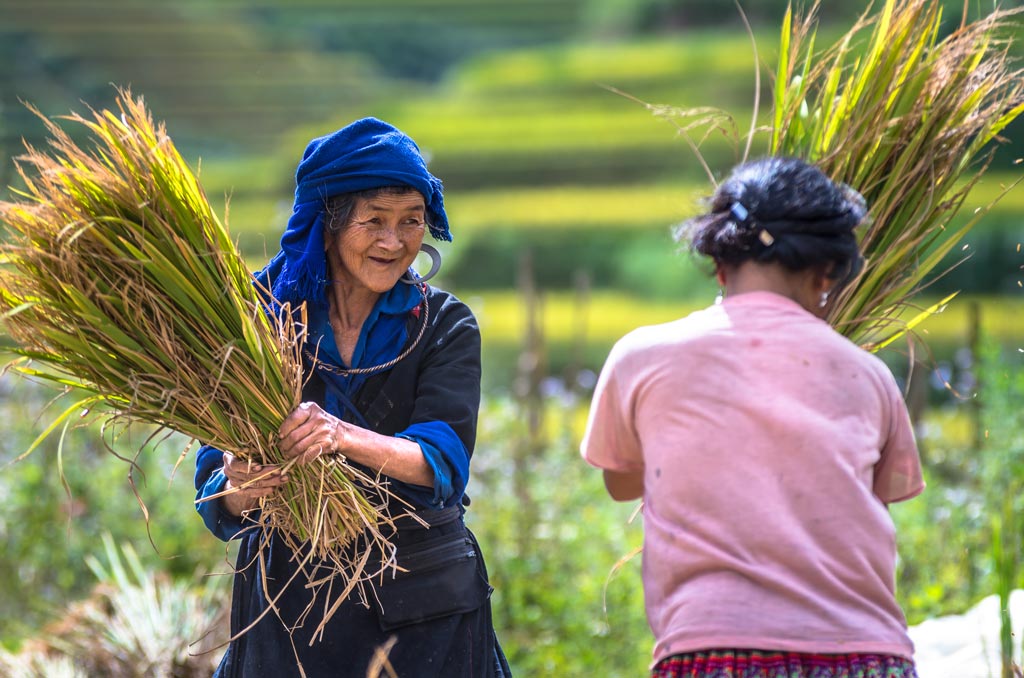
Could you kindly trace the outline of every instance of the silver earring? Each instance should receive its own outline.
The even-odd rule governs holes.
[[[419,284],[424,283],[433,278],[439,271],[441,267],[442,259],[440,252],[430,244],[422,243],[420,246],[420,251],[427,254],[431,260],[431,268],[425,276],[420,276],[414,269],[410,268],[403,276],[399,278],[399,281],[408,284]]]
[[[718,293],[713,302],[716,306],[722,303],[724,298],[724,290],[720,287]]]
[[[822,292],[819,302],[819,308],[823,308],[827,305],[829,297],[829,292]]]

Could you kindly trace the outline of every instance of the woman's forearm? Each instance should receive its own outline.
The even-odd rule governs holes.
[[[426,459],[419,445],[411,440],[383,435],[344,421],[325,411],[313,401],[300,404],[285,420],[279,430],[279,448],[286,459],[296,458],[300,463],[310,463],[322,454],[338,454],[400,481],[425,487],[432,487],[434,483],[433,471]]]
[[[434,472],[425,457],[418,443],[407,439],[382,435],[345,422],[338,422],[335,452],[394,479],[411,484],[426,487],[434,487]]]

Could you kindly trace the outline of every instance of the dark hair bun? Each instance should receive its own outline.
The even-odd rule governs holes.
[[[861,195],[847,185],[834,183],[820,169],[799,159],[787,157],[769,157],[745,163],[736,167],[711,198],[709,211],[683,224],[678,234],[680,238],[689,240],[693,250],[722,263],[735,265],[750,260],[765,262],[775,261],[790,269],[827,268],[833,278],[848,279],[857,274],[863,264],[854,230],[866,217],[867,207]]]

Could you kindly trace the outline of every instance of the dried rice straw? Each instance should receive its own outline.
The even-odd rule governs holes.
[[[143,102],[121,89],[116,111],[104,110],[62,118],[86,127],[92,145],[82,148],[54,121],[44,118],[50,137],[48,153],[31,147],[15,161],[26,188],[15,192],[16,202],[0,202],[0,220],[7,232],[0,249],[0,316],[20,355],[7,369],[87,394],[55,420],[23,456],[29,454],[54,428],[70,423],[73,413],[97,410],[114,420],[143,423],[174,430],[258,464],[284,464],[275,439],[279,424],[300,401],[303,375],[301,354],[305,309],[284,308],[279,318],[269,315],[262,300],[270,294],[257,289],[226,229],[212,210],[199,183],[174,146],[163,125],[155,126]],[[363,555],[372,550],[383,555],[381,568],[394,566],[393,549],[383,533],[390,524],[387,487],[337,457],[323,457],[310,465],[290,465],[288,485],[261,503],[258,524],[264,546],[273,531],[296,550],[308,542],[307,562],[326,561],[333,576],[306,585],[343,596],[377,573]]]

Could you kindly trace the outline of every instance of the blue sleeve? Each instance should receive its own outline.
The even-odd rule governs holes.
[[[434,485],[432,497],[423,496],[433,508],[441,508],[460,502],[464,493],[468,480],[470,455],[461,439],[447,423],[435,421],[412,424],[395,436],[411,440],[419,444],[426,460],[434,472]]]
[[[239,535],[243,528],[242,518],[229,514],[224,510],[220,498],[202,502],[198,500],[222,492],[227,481],[223,471],[223,454],[220,450],[204,444],[197,452],[196,459],[195,485],[197,492],[196,509],[207,527],[217,538],[227,541]]]

